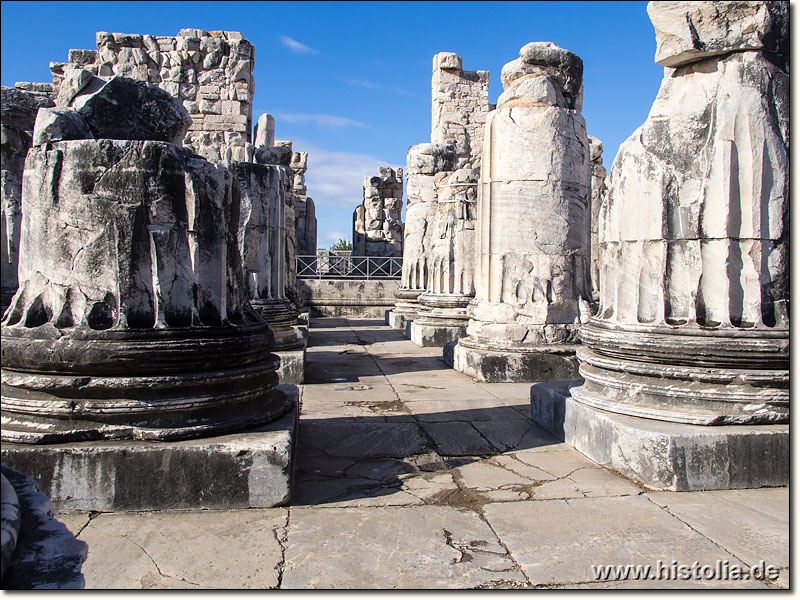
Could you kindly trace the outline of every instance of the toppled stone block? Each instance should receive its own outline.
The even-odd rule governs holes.
[[[292,154],[291,148],[280,146],[261,146],[256,148],[255,153],[255,159],[257,163],[265,165],[274,165],[289,166],[291,162]]]
[[[59,87],[58,93],[56,99],[56,105],[60,107],[68,107],[76,96],[95,78],[91,73],[84,69],[80,68],[72,68],[65,72],[65,76]]]
[[[121,139],[163,141],[177,144],[181,144],[191,123],[191,119],[182,103],[158,87],[133,79],[117,76],[100,86],[98,90],[79,94],[73,99],[71,106],[80,113],[97,139]],[[84,88],[84,92],[91,87],[91,83]]]
[[[580,109],[582,102],[582,84],[583,64],[581,59],[573,53],[563,49],[551,42],[532,42],[520,49],[520,58],[506,64],[501,71],[501,79],[505,92],[498,100],[498,106],[503,106],[508,100],[527,97],[527,102],[543,102],[553,105]],[[532,81],[525,76],[538,76]],[[559,102],[558,97],[563,97],[567,102]],[[524,91],[514,89],[523,85]],[[551,90],[546,86],[546,82],[550,82]]]
[[[66,108],[43,108],[39,112],[35,125],[33,136],[33,146],[40,146],[47,143],[61,141],[87,139],[95,139],[86,121],[79,112]]]
[[[789,49],[789,3],[777,1],[757,2],[729,1],[721,2],[701,1],[681,2],[673,1],[649,2],[647,10],[655,30],[657,47],[655,58],[657,64],[667,67],[675,67],[734,51],[761,50],[788,57]]]
[[[32,132],[38,110],[43,107],[50,107],[54,106],[53,100],[48,95],[41,93],[34,93],[6,86],[2,86],[0,105],[0,119],[4,127],[25,130]]]

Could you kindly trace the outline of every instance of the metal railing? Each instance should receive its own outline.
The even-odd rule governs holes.
[[[298,278],[314,279],[329,278],[372,279],[400,279],[402,274],[402,257],[353,256],[343,253],[337,254],[332,253],[320,253],[315,256],[301,255],[296,255],[296,272]]]

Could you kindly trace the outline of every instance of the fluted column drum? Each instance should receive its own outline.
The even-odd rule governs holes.
[[[222,433],[270,421],[290,409],[286,398],[276,392],[278,358],[271,352],[273,341],[268,327],[249,305],[237,240],[240,207],[231,173],[170,142],[103,140],[60,141],[33,148],[27,156],[23,188],[23,214],[20,259],[20,286],[2,323],[2,440],[33,443],[122,438],[169,440]]]

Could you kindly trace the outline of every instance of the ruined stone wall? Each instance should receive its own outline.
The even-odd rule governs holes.
[[[391,257],[402,256],[403,248],[403,225],[401,217],[403,189],[403,168],[379,167],[379,175],[365,178],[363,189],[363,203],[354,211],[353,256],[372,256]]]
[[[442,52],[433,57],[431,143],[454,144],[458,158],[457,168],[479,169],[483,144],[484,128],[487,113],[495,107],[489,104],[488,97],[490,75],[489,71],[462,71],[462,59],[456,53]]]
[[[254,47],[237,32],[182,29],[176,37],[97,32],[97,50],[70,50],[67,63],[50,63],[54,86],[60,86],[73,70],[82,69],[102,78],[118,75],[145,81],[160,87],[182,102],[192,119],[192,124],[183,143],[210,160],[232,160],[252,162],[254,149],[251,143],[252,118]]]

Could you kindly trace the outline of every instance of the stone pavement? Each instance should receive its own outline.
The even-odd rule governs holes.
[[[296,459],[296,478],[290,507],[223,511],[174,511],[56,516],[90,548],[83,570],[87,588],[301,588],[346,589],[483,588],[746,588],[789,587],[789,488],[678,493],[645,491],[630,481],[600,467],[529,422],[529,384],[484,384],[444,366],[439,349],[419,347],[376,320],[314,319],[311,328]],[[781,567],[777,582],[707,578],[713,569],[729,573],[734,567],[749,568],[761,564]],[[592,566],[631,565],[654,569],[644,581],[594,575]],[[694,566],[702,577],[685,580],[677,578]],[[659,564],[663,567],[660,581],[653,572]]]

